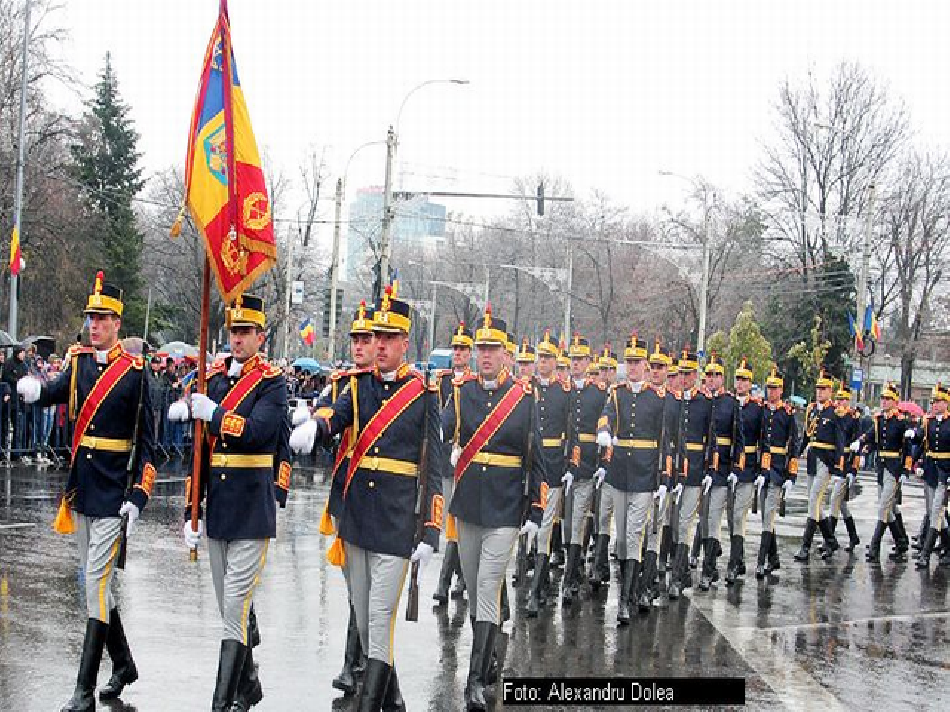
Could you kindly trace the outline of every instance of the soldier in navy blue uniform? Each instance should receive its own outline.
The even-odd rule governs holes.
[[[118,698],[124,687],[139,677],[123,629],[112,587],[124,520],[129,535],[151,493],[155,477],[153,461],[154,435],[151,405],[141,357],[127,353],[118,340],[123,306],[121,289],[104,282],[100,271],[84,311],[90,321],[90,347],[73,346],[67,351],[65,371],[55,380],[45,385],[33,376],[24,376],[16,385],[25,402],[45,406],[68,402],[68,416],[75,428],[71,465],[60,512],[74,511],[78,520],[78,545],[80,564],[84,572],[88,616],[75,692],[62,712],[94,710],[96,681],[104,646],[113,660],[113,675],[100,692],[100,700]],[[134,445],[134,461],[129,466]]]
[[[432,596],[441,605],[447,604],[452,576],[457,575],[457,584],[452,593],[453,598],[460,598],[464,595],[465,583],[458,554],[457,529],[453,516],[448,513],[454,489],[453,467],[449,461],[452,449],[447,447],[442,449],[444,461],[442,471],[443,493],[446,502],[445,531],[447,542],[436,592]],[[452,393],[452,380],[463,377],[471,372],[471,364],[472,348],[474,344],[472,333],[463,322],[458,325],[451,339],[452,353],[452,368],[443,370],[438,374],[439,382],[439,398],[440,412],[446,405]]]
[[[482,324],[475,332],[478,375],[468,375],[453,382],[453,394],[443,412],[442,427],[445,438],[455,443],[452,459],[455,470],[455,491],[450,511],[458,520],[459,552],[469,591],[473,629],[473,644],[465,693],[466,710],[486,710],[486,687],[498,677],[491,674],[492,661],[502,621],[500,600],[505,581],[505,572],[518,534],[528,537],[527,547],[537,534],[544,510],[541,493],[546,477],[536,406],[531,381],[514,379],[503,365],[503,351],[506,339],[504,321],[493,316],[488,307]],[[504,661],[496,660],[499,670]]]
[[[617,554],[620,561],[620,582],[618,600],[618,622],[625,625],[629,622],[631,605],[636,603],[638,581],[640,581],[641,609],[649,610],[651,596],[649,592],[656,574],[656,549],[646,554],[648,560],[644,560],[650,522],[655,515],[654,501],[665,498],[671,476],[675,407],[670,406],[665,388],[666,372],[665,355],[658,352],[651,356],[651,381],[618,384],[611,388],[598,423],[597,443],[602,449],[602,469],[598,470],[598,478],[607,477],[603,487],[606,495],[614,500],[617,530]]]
[[[671,599],[678,598],[683,589],[692,586],[692,579],[688,560],[690,547],[695,535],[698,541],[702,541],[700,519],[701,492],[706,471],[706,442],[709,431],[711,403],[705,392],[697,383],[699,365],[696,354],[686,348],[677,363],[683,379],[683,389],[681,394],[679,422],[677,429],[678,439],[677,469],[681,478],[682,489],[673,494],[673,507],[679,498],[679,518],[676,549],[668,592]]]
[[[200,519],[196,532],[191,523],[190,481],[185,487],[190,499],[185,513],[184,536],[189,549],[197,547],[204,528],[207,532],[210,566],[223,627],[216,684],[212,704],[212,710],[246,709],[262,699],[262,690],[256,672],[252,649],[257,641],[256,624],[251,622],[254,591],[263,573],[269,541],[276,537],[276,509],[286,506],[291,474],[286,382],[280,368],[269,364],[260,352],[266,338],[264,306],[261,297],[243,293],[226,313],[231,355],[208,372],[206,394],[192,393],[183,414],[184,403],[173,404],[168,411],[171,420],[192,418],[206,422],[204,432],[207,443],[201,465],[199,502],[203,502],[204,526]]]
[[[793,556],[797,562],[808,562],[810,548],[815,532],[820,529],[826,544],[832,552],[838,547],[828,521],[822,517],[827,490],[833,476],[844,470],[844,434],[831,397],[834,381],[822,370],[816,382],[816,400],[806,407],[804,434],[802,440],[802,455],[807,458],[807,472],[809,481],[808,496],[808,513],[800,550]]]
[[[750,394],[754,374],[749,367],[747,359],[743,358],[735,372],[736,397],[740,404],[744,446],[739,467],[736,471],[737,480],[734,486],[734,494],[732,506],[730,541],[730,556],[726,576],[726,585],[732,585],[739,576],[743,576],[746,571],[744,556],[745,533],[749,511],[754,497],[758,497],[766,478],[760,471],[760,439],[763,415],[763,403],[761,398]]]
[[[551,548],[550,567],[561,568],[565,562],[565,551],[570,542],[570,526],[564,526],[564,520],[569,516],[568,502],[569,498],[562,488],[560,508],[555,518],[551,538]],[[558,342],[559,353],[556,363],[556,371],[558,380],[565,384],[569,390],[571,386],[571,361],[567,354],[567,345],[563,337]],[[567,436],[565,436],[565,452],[567,455]]]
[[[521,345],[518,350],[515,358],[517,371],[516,376],[517,378],[530,381],[534,377],[536,366],[536,353],[534,348],[530,343],[527,338],[524,338]]]
[[[945,519],[947,490],[950,483],[950,418],[947,413],[950,402],[950,389],[937,382],[932,393],[931,413],[927,415],[911,437],[917,447],[916,458],[917,464],[916,473],[924,479],[927,510],[925,520],[928,524],[916,565],[917,569],[927,569],[938,538],[942,538],[944,553],[940,560],[941,565],[950,564],[950,537]]]
[[[833,476],[829,520],[829,527],[832,533],[835,532],[839,515],[843,517],[849,537],[849,543],[845,550],[851,553],[860,542],[855,523],[848,504],[847,497],[854,484],[860,459],[858,455],[851,454],[850,458],[846,455],[844,469]],[[851,407],[851,391],[842,384],[836,394],[836,411],[843,433],[844,442],[850,443],[860,436],[860,414]],[[820,546],[824,557],[830,557],[832,552]]]
[[[586,528],[593,498],[595,471],[601,480],[605,474],[600,464],[596,439],[597,426],[606,398],[606,387],[600,382],[588,376],[588,369],[591,364],[591,351],[589,341],[576,334],[569,348],[571,363],[573,386],[570,396],[570,413],[567,450],[568,456],[567,470],[562,478],[565,498],[570,497],[570,505],[565,507],[566,520],[572,534],[562,584],[562,595],[564,603],[571,604],[579,591]]]
[[[875,451],[877,456],[878,501],[878,521],[868,549],[867,562],[879,564],[881,539],[885,528],[890,529],[897,550],[889,557],[894,561],[902,560],[909,547],[909,542],[900,512],[895,508],[899,486],[907,481],[913,460],[905,444],[905,439],[912,439],[913,433],[905,416],[898,408],[899,395],[894,385],[888,382],[881,392],[881,411],[874,416],[872,429],[850,444],[851,452]]]
[[[756,578],[762,580],[770,572],[780,568],[775,531],[775,518],[780,508],[781,498],[787,495],[794,484],[798,469],[798,431],[793,408],[782,400],[784,380],[774,366],[766,381],[767,401],[763,408],[759,442],[761,475],[764,479],[762,503],[762,531],[756,569]]]
[[[315,419],[299,427],[310,429],[310,437],[327,437],[355,427],[357,432],[348,467],[336,552],[342,548],[342,564],[347,567],[351,598],[356,615],[362,646],[368,658],[358,705],[360,712],[405,708],[394,667],[392,640],[398,605],[410,563],[418,562],[423,570],[439,544],[444,509],[441,478],[442,450],[439,428],[438,387],[405,363],[411,325],[411,307],[400,299],[393,288],[388,286],[372,317],[378,346],[374,371],[359,374],[351,386],[331,407],[318,410]],[[416,515],[421,477],[425,479],[425,499]],[[415,538],[420,516],[422,520],[422,539]],[[425,443],[429,452],[425,462],[421,462]]]
[[[561,354],[548,329],[537,346],[537,375],[531,380],[537,404],[541,444],[541,453],[545,463],[545,480],[541,487],[544,494],[545,507],[538,536],[538,558],[527,603],[527,616],[532,617],[537,615],[540,607],[546,604],[550,562],[552,536],[555,520],[561,504],[561,479],[566,469],[565,447],[569,413],[571,388],[569,383],[559,380],[555,372],[557,359]]]
[[[740,404],[733,394],[723,389],[724,367],[722,360],[713,352],[705,368],[709,396],[711,400],[711,435],[708,443],[707,474],[703,481],[704,493],[710,497],[707,521],[707,536],[704,542],[704,558],[699,587],[703,590],[709,590],[710,584],[719,579],[715,561],[722,552],[720,540],[722,515],[727,506],[729,490],[737,482],[744,448],[744,442]]]

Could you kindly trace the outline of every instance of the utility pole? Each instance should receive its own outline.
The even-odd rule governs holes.
[[[700,288],[699,323],[697,342],[697,354],[705,355],[705,342],[707,318],[708,287],[709,281],[710,257],[710,208],[707,190],[704,194],[704,230],[702,250],[702,274]]]
[[[567,275],[565,297],[564,323],[563,336],[565,344],[569,344],[571,339],[571,319],[572,297],[573,269],[573,260],[574,254],[573,249],[573,245],[569,240],[568,245],[568,256]]]
[[[864,330],[864,315],[867,304],[867,289],[869,274],[870,253],[873,234],[873,228],[876,193],[876,186],[872,183],[869,188],[869,195],[866,219],[866,226],[862,254],[862,259],[859,271],[857,288],[856,301],[855,330]],[[857,352],[858,361],[863,365],[863,356]],[[865,377],[862,381],[862,392],[867,381]],[[862,393],[858,393],[859,399]]]
[[[288,259],[286,275],[285,306],[285,316],[283,332],[283,345],[282,356],[289,361],[289,338],[291,295],[293,286],[292,271],[294,263],[294,257],[296,240],[291,234],[289,238]]]
[[[26,98],[28,86],[28,50],[30,31],[30,12],[31,4],[30,0],[25,1],[25,14],[21,61],[22,66],[18,132],[18,153],[16,167],[15,207],[14,224],[14,230],[22,242],[22,209],[24,186],[25,141],[25,128]],[[9,313],[9,334],[13,340],[17,340],[18,292],[18,276],[11,273],[10,284]]]
[[[386,143],[387,147],[387,153],[385,169],[380,249],[380,293],[373,295],[374,301],[378,301],[382,296],[381,292],[389,281],[389,274],[391,255],[391,227],[393,214],[392,205],[392,173],[397,145],[396,133],[391,125],[388,130]]]
[[[341,230],[341,224],[343,193],[343,178],[338,178],[336,186],[335,203],[335,214],[333,238],[331,255],[330,278],[330,304],[329,327],[327,354],[328,361],[333,362],[335,356],[336,338],[336,330],[337,292],[339,269],[339,257]]]
[[[429,349],[430,353],[435,347],[435,325],[437,290],[438,283],[433,281],[432,286],[432,306],[429,318]]]

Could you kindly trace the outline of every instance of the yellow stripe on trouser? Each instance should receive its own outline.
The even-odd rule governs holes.
[[[409,562],[407,561],[403,569],[403,573],[399,585],[399,592],[397,596],[396,601],[392,611],[389,629],[389,657],[388,664],[392,667],[394,660],[394,629],[399,608],[399,603],[401,599],[401,595],[409,568]]]
[[[245,597],[242,612],[241,622],[242,642],[245,646],[249,645],[248,636],[248,628],[247,623],[253,592],[260,580],[261,573],[265,564],[267,551],[270,540],[266,538],[257,572]]]
[[[99,602],[100,614],[99,619],[104,622],[109,622],[109,611],[106,602],[106,593],[110,578],[112,566],[117,555],[121,539],[120,535],[112,545],[110,555],[101,579],[99,583],[98,598]]]

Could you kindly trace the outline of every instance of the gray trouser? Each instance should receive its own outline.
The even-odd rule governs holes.
[[[884,523],[889,523],[895,520],[894,514],[898,511],[896,505],[896,497],[898,480],[890,472],[885,469],[882,474],[882,484],[878,486],[878,503],[877,512],[878,520]]]
[[[269,539],[222,540],[209,538],[208,543],[210,565],[215,592],[223,624],[223,639],[240,641],[243,645],[249,645],[248,634],[248,618],[252,603],[254,590],[259,582],[265,563]]]
[[[570,490],[563,496],[564,504],[561,519],[562,542],[565,549],[571,544],[572,538],[572,531],[574,492],[573,485]]]
[[[944,500],[947,487],[946,483],[939,481],[936,487],[931,487],[925,484],[925,491],[927,499],[927,510],[929,515],[930,527],[940,532],[945,527],[944,514]]]
[[[845,496],[847,489],[847,477],[839,475],[835,475],[832,479],[832,488],[830,506],[830,516],[836,518],[842,517],[847,518],[851,517],[850,509],[846,500]]]
[[[362,648],[368,657],[393,665],[393,638],[399,602],[409,566],[409,560],[401,557],[373,552],[344,541],[345,558],[350,590],[350,599],[356,618]]]
[[[612,487],[605,482],[600,486],[598,518],[598,527],[597,531],[599,536],[610,536],[611,530],[611,523],[614,513],[614,499],[611,491]]]
[[[452,477],[442,477],[442,490],[444,499],[443,520],[442,524],[448,541],[456,539],[458,537],[448,537],[448,520],[452,515],[449,514],[449,508],[453,497],[455,480],[453,475]]]
[[[121,519],[117,517],[100,518],[90,517],[77,513],[77,542],[80,565],[84,571],[86,600],[88,617],[108,623],[110,618],[110,612],[116,605],[112,589],[112,583],[115,572],[115,562],[120,545]]]
[[[765,495],[762,507],[762,527],[763,531],[775,532],[775,522],[779,507],[782,491],[782,487],[770,482],[765,485]]]
[[[707,537],[721,542],[721,534],[722,516],[726,508],[728,499],[729,487],[725,485],[719,485],[713,484],[710,489],[708,494],[709,498],[709,506],[707,522]]]
[[[547,490],[546,500],[546,504],[538,534],[538,551],[543,555],[550,555],[551,551],[551,542],[553,527],[560,503],[562,487],[552,487]]]
[[[823,461],[819,459],[816,462],[816,473],[813,478],[809,477],[808,504],[808,518],[817,521],[823,520],[823,513],[826,496],[831,479],[831,474],[829,469]]]
[[[581,481],[575,480],[571,488],[573,496],[573,503],[570,523],[572,544],[583,545],[583,538],[588,512],[590,511],[593,499],[594,483],[592,479]]]
[[[642,560],[643,550],[647,535],[647,529],[653,510],[653,492],[624,492],[613,488],[614,509],[616,513],[617,538],[616,547],[618,560]]]
[[[693,539],[699,511],[700,495],[702,490],[701,486],[686,485],[683,489],[680,499],[680,509],[678,531],[678,542],[682,544],[690,545]]]
[[[459,555],[464,578],[467,583],[470,600],[470,614],[474,611],[476,622],[489,622],[501,626],[501,594],[505,581],[505,574],[518,534],[518,529],[514,527],[492,528],[484,527],[459,520]]]
[[[755,487],[754,483],[749,483],[737,482],[735,486],[735,492],[733,512],[733,531],[731,535],[745,537],[748,518],[755,493]]]

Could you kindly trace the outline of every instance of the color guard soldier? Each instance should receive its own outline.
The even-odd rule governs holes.
[[[609,554],[610,533],[613,516],[613,498],[603,497],[600,483],[595,482],[594,500],[591,509],[591,523],[595,546],[590,560],[591,566],[588,578],[593,589],[597,590],[601,584],[610,584]],[[610,344],[606,342],[597,360],[599,371],[599,381],[608,389],[617,382],[617,362],[616,354],[610,351]]]
[[[950,390],[939,382],[933,388],[931,410],[911,437],[918,446],[916,473],[924,479],[927,514],[925,518],[929,523],[923,540],[919,557],[915,565],[919,569],[927,569],[938,538],[943,540],[944,555],[940,559],[941,566],[950,563],[950,539],[945,520],[948,484],[950,480],[950,419],[947,414],[950,401]]]
[[[909,542],[900,512],[895,510],[900,486],[908,480],[908,472],[912,466],[912,457],[908,454],[904,439],[912,439],[914,434],[905,417],[898,408],[899,395],[894,385],[888,382],[881,392],[881,411],[874,416],[872,429],[850,444],[850,451],[856,453],[873,450],[877,452],[878,506],[877,511],[878,519],[866,558],[869,563],[879,563],[881,539],[886,526],[890,530],[897,549],[889,558],[896,561],[903,560],[903,554],[909,549]]]
[[[289,421],[286,383],[281,369],[268,363],[260,353],[266,338],[263,299],[244,293],[226,313],[231,355],[208,373],[207,394],[193,393],[188,404],[191,417],[207,422],[205,432],[208,442],[201,467],[200,481],[212,579],[223,624],[223,632],[212,709],[230,711],[240,692],[248,707],[261,699],[262,693],[253,662],[254,628],[251,621],[254,591],[261,578],[270,539],[276,538],[276,505],[285,506],[290,483]],[[204,528],[200,520],[197,532],[191,528],[190,477],[186,485],[187,501],[184,537],[190,549],[196,549]],[[179,402],[169,407],[169,420],[188,419]]]
[[[516,356],[517,372],[517,378],[530,381],[534,376],[536,364],[536,356],[534,347],[531,346],[527,338],[524,338]]]
[[[602,449],[602,466],[595,475],[602,480],[606,474],[604,494],[613,498],[617,525],[617,554],[620,561],[620,582],[618,600],[618,622],[623,625],[629,622],[631,606],[636,603],[637,587],[650,522],[654,514],[654,498],[662,500],[666,494],[672,461],[672,446],[670,421],[673,417],[673,409],[669,407],[665,387],[665,368],[657,368],[656,382],[625,382],[611,388],[598,423],[597,443]],[[644,597],[656,573],[656,550],[643,565]]]
[[[502,622],[500,600],[505,581],[505,572],[519,533],[527,538],[526,551],[537,534],[544,510],[542,487],[546,479],[541,437],[531,382],[513,379],[503,366],[503,351],[506,339],[504,320],[493,317],[489,306],[475,335],[478,375],[469,375],[453,382],[453,394],[443,413],[442,428],[446,438],[458,444],[453,450],[455,490],[450,512],[458,519],[460,559],[469,587],[473,628],[473,644],[465,693],[465,705],[468,710],[486,710],[486,687],[498,677],[491,672],[493,652]]]
[[[673,530],[674,518],[674,508],[678,508],[680,503],[679,499],[682,492],[681,485],[668,502],[661,534],[658,566],[659,582],[666,588],[668,566],[677,542],[676,536],[677,532]],[[674,445],[673,468],[674,474],[678,474],[681,470],[679,463],[679,448],[680,436],[679,431],[682,419],[682,387],[683,379],[679,369],[677,360],[671,352],[667,372],[667,393],[676,400],[672,436]],[[682,485],[683,481],[677,478],[675,484]]]
[[[569,349],[573,382],[571,395],[568,443],[568,469],[563,477],[565,497],[571,496],[569,514],[566,518],[572,531],[562,586],[563,603],[571,604],[579,590],[585,540],[585,528],[588,524],[588,517],[593,499],[595,470],[601,482],[605,473],[600,465],[596,432],[606,397],[606,386],[587,376],[591,361],[591,353],[589,341],[575,334]]]
[[[570,544],[570,526],[564,527],[562,521],[569,514],[567,493],[562,492],[560,499],[561,504],[555,518],[552,532],[550,566],[555,567],[562,567],[565,559],[564,548]],[[567,347],[562,337],[558,344],[558,352],[556,371],[558,380],[570,389],[572,384],[571,373],[571,361],[567,354]],[[558,482],[560,487],[560,478]]]
[[[393,288],[388,286],[373,316],[377,345],[376,367],[370,372],[360,373],[352,387],[330,407],[317,412],[317,418],[304,425],[314,437],[328,437],[352,427],[356,434],[347,469],[338,539],[331,548],[332,562],[347,566],[351,596],[363,647],[368,659],[358,705],[360,712],[375,712],[381,709],[405,709],[393,663],[393,634],[398,604],[410,562],[418,562],[422,570],[439,544],[444,505],[441,490],[442,459],[437,387],[427,385],[424,376],[405,364],[411,321],[409,304],[398,299]],[[416,514],[420,478],[425,478],[425,498]],[[419,516],[423,521],[421,540],[415,541]],[[425,462],[421,462],[425,443],[429,451]]]
[[[743,358],[735,372],[736,397],[740,404],[744,446],[743,453],[740,457],[739,467],[736,471],[737,481],[734,485],[730,555],[726,578],[727,585],[733,584],[738,577],[745,574],[744,550],[746,526],[749,512],[754,497],[758,497],[765,480],[764,474],[760,472],[760,440],[764,410],[762,398],[750,395],[753,377],[753,373],[748,364],[747,359]]]
[[[845,456],[845,466],[843,471],[834,473],[831,494],[829,525],[831,532],[835,532],[839,515],[843,517],[849,537],[849,543],[845,550],[851,553],[860,542],[855,523],[850,511],[848,500],[856,478],[860,456],[852,454]],[[842,384],[836,394],[836,410],[843,433],[844,442],[851,443],[860,436],[860,414],[851,407],[851,391]],[[823,556],[830,557],[832,552],[823,548]]]
[[[836,541],[832,546],[833,534],[828,527],[828,521],[822,518],[825,496],[833,474],[844,470],[844,435],[831,397],[834,381],[822,370],[816,382],[816,401],[806,407],[802,455],[807,458],[807,471],[809,478],[807,519],[800,550],[793,556],[797,562],[808,562],[810,548],[815,532],[820,529],[823,537],[832,551],[838,548]]]
[[[445,512],[445,533],[447,542],[440,572],[438,586],[433,598],[441,606],[447,603],[453,574],[457,575],[457,587],[451,594],[455,599],[464,596],[465,584],[458,553],[457,536],[457,527],[453,516],[448,513],[454,489],[453,467],[449,461],[452,449],[446,446],[443,450],[442,483],[446,507]],[[456,329],[451,339],[452,353],[452,368],[439,372],[439,413],[443,410],[452,394],[452,382],[471,373],[472,348],[474,344],[472,333],[462,321]]]
[[[798,470],[798,461],[795,455],[798,451],[798,433],[793,408],[782,400],[784,381],[774,366],[766,381],[767,402],[763,408],[760,445],[761,455],[760,464],[764,493],[762,509],[762,531],[756,569],[756,578],[761,580],[769,573],[780,568],[775,531],[775,518],[780,509],[780,503],[793,486]]]
[[[546,604],[551,550],[551,543],[555,520],[561,504],[561,478],[566,470],[565,443],[568,426],[571,386],[557,379],[554,366],[560,353],[558,346],[552,341],[549,329],[537,346],[537,373],[532,382],[538,409],[538,418],[541,440],[541,452],[545,465],[545,480],[543,486],[545,506],[538,536],[538,560],[535,565],[534,574],[526,608],[528,617],[536,617],[540,607]]]
[[[56,531],[72,533],[72,511],[78,520],[77,540],[80,564],[83,569],[88,617],[75,690],[62,712],[95,710],[95,688],[103,649],[107,648],[113,663],[113,675],[99,693],[102,700],[118,698],[124,688],[139,677],[120,619],[112,584],[123,536],[130,534],[151,493],[156,473],[153,463],[154,434],[151,405],[141,357],[127,353],[117,338],[123,311],[122,290],[104,282],[100,271],[84,311],[89,321],[90,347],[75,345],[67,350],[65,371],[55,380],[44,385],[32,375],[20,378],[16,390],[25,401],[41,407],[68,402],[68,418],[74,425],[70,471],[56,524],[69,522],[69,526]]]
[[[697,384],[698,362],[696,355],[687,348],[683,350],[677,365],[683,379],[683,389],[680,402],[681,415],[677,430],[679,437],[679,473],[683,479],[683,488],[673,494],[675,507],[677,497],[679,501],[679,517],[676,538],[677,544],[670,578],[669,595],[672,600],[678,598],[683,589],[691,587],[692,583],[688,557],[694,529],[700,544],[703,539],[700,525],[703,482],[707,471],[707,451],[706,442],[710,428],[711,402],[703,388]]]
[[[704,560],[699,586],[701,590],[709,590],[710,584],[719,579],[715,561],[722,552],[720,540],[722,514],[726,509],[730,490],[737,482],[744,446],[740,407],[735,395],[723,389],[724,367],[722,360],[713,352],[705,368],[706,379],[711,406],[710,436],[707,442],[708,455],[707,474],[703,481],[704,495],[709,495],[709,506],[707,520],[707,536],[704,542]]]

